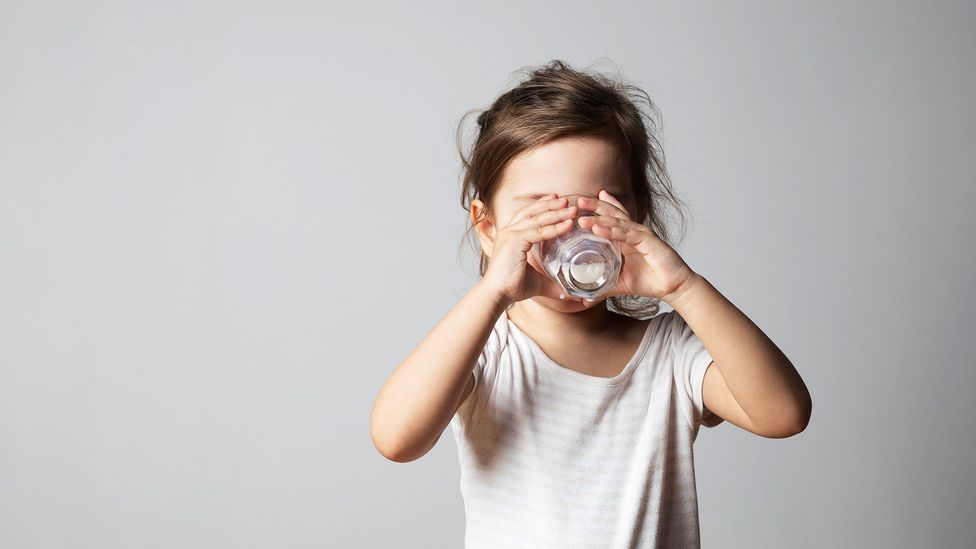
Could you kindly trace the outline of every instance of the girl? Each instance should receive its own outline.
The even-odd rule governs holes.
[[[530,72],[529,78],[502,96],[478,117],[479,132],[469,159],[464,159],[464,200],[482,249],[481,278],[405,359],[382,386],[371,413],[371,438],[383,456],[400,463],[418,459],[433,447],[449,423],[457,442],[466,515],[465,546],[469,548],[541,547],[696,547],[700,545],[693,447],[700,426],[712,427],[724,421],[761,436],[780,439],[801,432],[810,420],[812,398],[789,360],[764,333],[670,247],[663,207],[681,202],[672,193],[652,120],[638,108],[642,98],[652,113],[657,109],[644,92],[597,73],[578,71],[557,60]],[[529,252],[533,245],[569,230],[574,221],[617,243],[625,257],[616,288],[596,302],[564,295]],[[661,300],[674,310],[656,315]],[[588,195],[569,205],[566,194]],[[579,217],[579,210],[591,210],[596,216]]]

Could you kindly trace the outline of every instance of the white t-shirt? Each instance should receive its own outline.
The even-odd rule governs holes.
[[[477,384],[450,422],[457,443],[461,472],[460,486],[466,514],[465,548],[605,548],[698,547],[700,543],[693,448],[700,424],[712,428],[724,419],[704,410],[701,391],[704,374],[713,359],[698,338],[674,310],[650,318],[640,346],[620,374],[611,378],[588,375],[558,364],[502,313],[496,323],[474,369]]]

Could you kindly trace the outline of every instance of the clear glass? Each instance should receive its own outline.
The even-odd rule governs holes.
[[[609,239],[593,234],[591,230],[580,226],[577,219],[598,214],[581,208],[571,230],[556,237],[537,243],[533,247],[533,253],[548,276],[562,287],[568,295],[589,299],[597,299],[616,285],[622,262],[622,256],[617,244]],[[568,198],[568,206],[576,205],[579,197],[588,195],[572,194],[563,196]]]

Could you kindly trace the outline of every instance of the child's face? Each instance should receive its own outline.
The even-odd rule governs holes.
[[[581,194],[596,197],[601,188],[605,189],[620,201],[630,213],[634,213],[635,203],[627,168],[619,157],[617,147],[611,142],[602,138],[586,136],[555,139],[517,156],[507,165],[494,199],[493,217],[503,228],[518,211],[547,193],[555,193],[559,196],[570,194]]]
[[[478,228],[485,253],[490,256],[490,243],[497,229],[504,227],[518,211],[548,193],[556,193],[559,197],[570,194],[581,194],[596,197],[601,189],[605,189],[620,201],[632,216],[636,205],[626,164],[619,157],[616,145],[606,139],[588,136],[573,136],[556,139],[516,156],[507,165],[494,198],[490,221],[481,223]],[[581,310],[593,305],[585,305],[577,298],[569,296],[564,300],[535,296],[534,300],[548,307],[565,312]],[[472,214],[475,219],[484,205],[479,199],[472,202]],[[529,262],[541,273],[541,268],[533,254],[529,254]],[[557,288],[557,283],[548,281]]]

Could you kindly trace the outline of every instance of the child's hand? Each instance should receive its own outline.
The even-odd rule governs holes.
[[[667,300],[675,290],[679,289],[694,273],[677,253],[648,227],[632,220],[623,205],[607,191],[601,190],[597,198],[585,197],[579,199],[580,209],[596,212],[597,216],[583,216],[578,219],[579,226],[592,230],[594,234],[616,242],[619,246],[624,259],[616,286],[607,293],[607,297],[620,294],[646,296]]]
[[[488,266],[482,281],[497,291],[499,295],[509,303],[523,300],[538,295],[558,299],[563,289],[545,274],[531,250],[535,243],[550,239],[566,232],[573,226],[573,219],[578,213],[578,205],[568,205],[568,198],[553,198],[556,193],[551,193],[529,204],[515,214],[509,223],[496,233]]]

